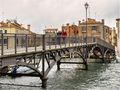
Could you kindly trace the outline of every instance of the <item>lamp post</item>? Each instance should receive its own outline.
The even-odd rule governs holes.
[[[86,57],[84,58],[87,58],[87,10],[89,6],[87,2],[86,2],[84,6],[85,6],[86,14],[86,27],[85,25],[86,29],[86,56],[85,54]]]
[[[85,62],[85,70],[89,69],[88,68],[87,61],[88,52],[87,51],[87,10],[89,6],[87,2],[86,2],[84,6],[85,6],[86,14],[86,26],[85,24],[86,30],[86,43],[85,41],[86,45],[86,46],[84,54]]]
[[[85,3],[86,15],[86,47],[87,45],[87,10],[89,6],[87,2]]]

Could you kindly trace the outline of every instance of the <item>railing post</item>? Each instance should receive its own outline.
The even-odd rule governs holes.
[[[45,50],[45,35],[43,35],[42,38],[42,50]]]
[[[17,52],[17,41],[16,43],[17,37],[15,33],[14,40],[15,40],[14,44],[15,48],[14,47],[15,51],[15,55]]]
[[[35,40],[34,39],[35,43],[34,41],[35,47],[35,51],[37,51],[37,46],[36,41],[37,37],[36,39],[36,33],[34,38]]]
[[[28,52],[28,35],[26,34],[25,36],[26,40],[25,38],[26,42],[26,46],[25,44],[26,48],[26,52]]]
[[[82,36],[79,36],[79,45],[82,45]]]
[[[4,37],[2,32],[1,37],[1,55],[4,55]]]
[[[70,34],[69,36],[69,48],[70,46]]]
[[[57,43],[56,36],[54,36],[54,38],[55,50],[57,47]]]
[[[45,51],[44,53],[45,47],[45,35],[43,35],[42,38],[42,51],[43,49],[42,56],[42,75],[43,73],[42,82],[42,88],[46,88],[46,84],[47,78],[45,76]]]
[[[62,40],[61,34],[59,38],[60,38],[60,47],[61,49],[61,44]]]
[[[75,36],[75,46],[77,46],[77,41],[78,39],[76,35]]]
[[[67,38],[66,36],[65,39],[65,47],[66,49]]]
[[[49,40],[48,42],[49,46],[49,49],[51,49],[51,36],[49,34],[49,38],[48,36]]]
[[[8,35],[7,37],[7,50],[8,48]]]

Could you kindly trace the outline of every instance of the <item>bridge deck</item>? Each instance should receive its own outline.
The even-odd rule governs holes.
[[[26,52],[26,48],[25,47],[24,48],[21,48],[19,47],[16,49],[16,53],[15,53],[15,49],[4,49],[4,55],[1,55],[1,52],[0,52],[0,57],[5,57],[6,56],[7,57],[7,56],[15,56],[15,55],[30,54],[30,53],[37,53],[37,52],[39,53],[39,52],[44,51],[42,50],[42,46],[38,46],[38,47],[36,47],[37,49],[35,50],[35,47],[27,47],[28,51]],[[45,47],[45,51],[50,51],[51,50],[52,51],[52,50],[62,49],[62,48],[72,48],[72,47],[76,47],[79,46],[80,48],[81,46],[85,46],[85,44],[81,44],[80,45],[77,43],[76,45],[73,45],[73,44],[66,44],[65,46],[63,43],[62,45],[51,45],[51,48],[48,46]],[[88,43],[87,45],[89,46],[89,45],[95,45],[96,44],[96,42],[95,43]],[[1,51],[1,50],[0,50]]]

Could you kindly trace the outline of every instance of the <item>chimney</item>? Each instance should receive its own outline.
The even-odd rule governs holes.
[[[78,23],[80,26],[81,21],[79,19]]]
[[[27,25],[27,29],[30,30],[31,26],[32,25]]]
[[[69,26],[69,23],[65,24],[68,26]]]
[[[102,24],[104,24],[105,23],[103,18],[102,20]]]

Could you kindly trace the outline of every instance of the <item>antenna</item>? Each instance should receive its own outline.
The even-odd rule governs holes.
[[[88,8],[89,16],[90,19],[90,5]]]

